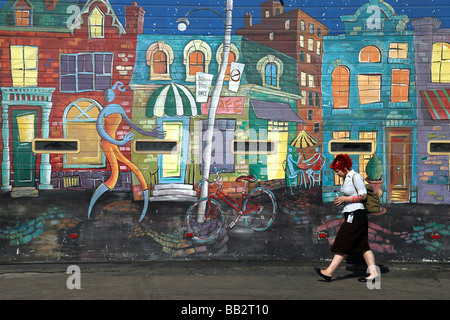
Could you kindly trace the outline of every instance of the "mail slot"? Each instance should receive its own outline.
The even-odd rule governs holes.
[[[79,139],[53,139],[35,138],[32,142],[32,151],[37,154],[48,153],[64,154],[69,153],[79,153]]]
[[[260,155],[265,154],[276,154],[276,142],[271,141],[259,140],[233,140],[232,143],[232,154],[258,154]]]
[[[375,153],[375,142],[368,140],[330,140],[329,143],[329,154],[350,154],[365,155],[369,155]]]
[[[138,139],[133,141],[133,148],[136,153],[144,153],[165,154],[169,154],[178,153],[178,142],[175,140],[152,140]]]
[[[428,153],[431,155],[450,155],[450,140],[440,140],[438,141],[429,141],[428,144]]]

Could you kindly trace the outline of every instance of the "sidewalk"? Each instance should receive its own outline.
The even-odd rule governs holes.
[[[408,263],[387,263],[382,266],[381,289],[369,289],[365,283],[358,282],[356,278],[364,276],[365,269],[342,264],[333,277],[333,281],[327,282],[319,277],[313,270],[313,266],[325,267],[329,262],[256,261],[252,262],[228,261],[185,261],[126,263],[102,263],[96,264],[72,263],[80,268],[79,289],[68,289],[67,281],[71,276],[66,272],[71,263],[47,264],[0,265],[0,300],[25,300],[29,299],[54,300],[186,300],[186,306],[192,301],[191,305],[206,300],[222,300],[237,303],[247,300],[417,300],[448,300],[450,296],[450,265],[437,263],[412,264]]]

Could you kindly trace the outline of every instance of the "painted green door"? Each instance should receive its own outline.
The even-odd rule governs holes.
[[[14,181],[16,187],[33,186],[35,185],[35,174],[36,158],[32,151],[32,142],[36,135],[36,128],[38,113],[36,110],[12,110],[12,117],[13,122],[12,127],[13,149],[13,159]]]

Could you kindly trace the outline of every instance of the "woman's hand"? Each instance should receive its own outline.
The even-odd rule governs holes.
[[[334,201],[334,202],[336,206],[340,206],[342,203],[346,202],[346,197],[342,196],[338,196],[340,197],[336,197]]]

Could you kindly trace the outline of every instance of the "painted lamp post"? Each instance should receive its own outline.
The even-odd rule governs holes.
[[[212,141],[216,114],[217,109],[223,85],[227,67],[231,45],[232,23],[233,0],[227,0],[225,12],[226,12],[225,29],[223,48],[223,55],[221,64],[218,75],[216,79],[214,90],[212,94],[210,106],[208,115],[207,128],[205,135],[205,148],[203,151],[203,169],[202,177],[203,183],[200,192],[200,199],[206,198],[208,196],[209,188],[209,184],[208,182],[211,164]],[[216,11],[206,8],[201,8],[190,11],[183,17],[177,20],[179,31],[185,31],[189,25],[189,21],[186,17],[193,12],[201,10],[206,10],[211,11],[219,15],[223,19],[221,15]],[[202,201],[199,206],[197,221],[200,223],[204,222],[206,201]]]

